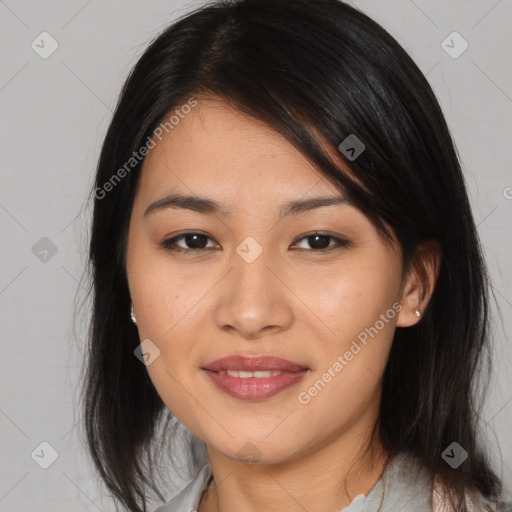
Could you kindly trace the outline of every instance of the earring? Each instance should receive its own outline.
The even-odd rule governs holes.
[[[415,315],[419,317],[421,316],[421,314],[419,310],[417,308],[415,311]]]
[[[134,324],[137,324],[136,318],[134,314],[133,304],[132,302],[131,309],[131,319]]]

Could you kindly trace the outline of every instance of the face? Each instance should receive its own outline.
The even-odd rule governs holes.
[[[127,253],[127,275],[141,342],[148,339],[160,354],[146,367],[155,388],[173,414],[209,447],[236,461],[254,457],[264,464],[285,461],[314,450],[357,427],[362,431],[374,423],[380,400],[380,382],[399,315],[403,289],[401,252],[387,249],[369,220],[356,208],[344,203],[284,211],[285,204],[320,197],[341,197],[342,193],[326,180],[289,142],[271,128],[235,110],[219,100],[202,100],[152,148],[145,160],[131,216]],[[306,371],[278,376],[220,379],[242,388],[243,396],[222,391],[204,368],[214,361],[230,355],[279,357],[297,364]],[[146,211],[151,204],[171,194],[190,195],[218,202],[219,211],[203,207],[198,211],[173,204]]]

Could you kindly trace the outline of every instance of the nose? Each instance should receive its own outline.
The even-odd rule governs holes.
[[[264,250],[255,260],[245,259],[237,253],[232,256],[233,266],[218,288],[213,312],[214,322],[218,328],[247,339],[255,340],[267,335],[288,329],[293,324],[293,294],[285,281],[286,277],[275,260],[270,261],[270,254]]]

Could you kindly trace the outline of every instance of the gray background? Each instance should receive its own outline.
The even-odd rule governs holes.
[[[1,228],[0,279],[0,317],[2,352],[0,378],[0,511],[50,511],[113,510],[112,501],[94,473],[85,452],[79,424],[78,391],[87,310],[82,312],[73,327],[74,302],[84,294],[83,274],[90,210],[84,207],[103,138],[123,80],[151,39],[170,21],[202,2],[162,1],[38,1],[0,0],[0,163],[0,224]],[[511,219],[512,207],[511,139],[512,77],[509,55],[512,47],[512,4],[510,0],[420,0],[358,1],[353,3],[388,29],[415,59],[436,92],[458,146],[479,231],[494,281],[494,288],[502,319],[494,306],[495,366],[485,411],[486,430],[492,452],[509,483],[512,472],[512,393],[510,332],[512,325]],[[45,30],[58,42],[58,49],[45,60],[30,46]],[[453,59],[441,45],[454,30],[470,45],[464,53]],[[40,467],[30,455],[36,450],[42,463],[52,452],[40,443],[49,442],[59,456],[47,470]],[[450,36],[444,46],[453,55],[463,49],[462,40]],[[169,497],[187,482],[183,476],[166,490]],[[50,48],[49,39],[45,39],[45,52]]]

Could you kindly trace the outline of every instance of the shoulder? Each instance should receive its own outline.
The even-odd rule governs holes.
[[[500,505],[492,502],[479,493],[467,491],[465,498],[465,505],[468,512],[485,512],[489,511],[496,512],[512,512],[512,494],[507,490],[502,496]],[[454,512],[449,500],[449,494],[438,477],[433,479],[432,492],[432,512]]]
[[[199,471],[192,481],[175,496],[163,505],[157,508],[154,512],[192,512],[192,510],[196,511],[203,493],[207,488],[212,475],[210,463],[208,461]]]

